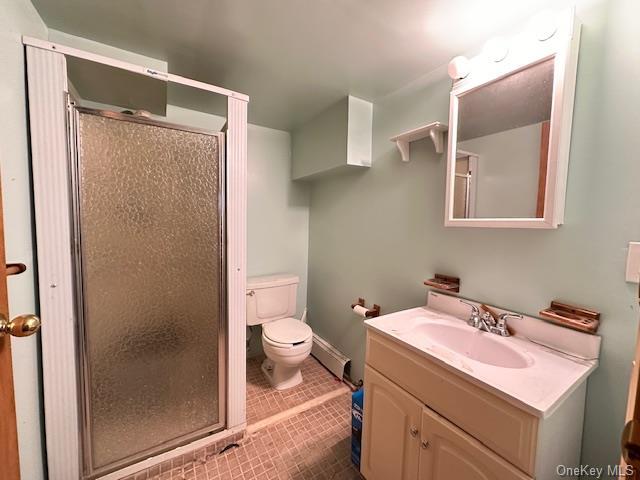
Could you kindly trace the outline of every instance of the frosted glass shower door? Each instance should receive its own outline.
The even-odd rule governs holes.
[[[76,152],[73,171],[77,285],[83,421],[83,456],[85,477],[95,477],[221,429],[224,425],[225,357],[224,193],[223,134],[198,131],[123,114],[76,108],[73,120],[76,133]]]

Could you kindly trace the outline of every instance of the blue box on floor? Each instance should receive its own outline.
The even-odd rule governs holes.
[[[352,403],[351,418],[352,422],[351,457],[353,463],[359,468],[360,466],[362,432],[363,412],[364,389],[360,387],[360,389],[352,393]]]

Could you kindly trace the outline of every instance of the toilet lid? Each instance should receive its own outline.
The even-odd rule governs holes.
[[[308,325],[295,318],[285,318],[282,319],[266,323],[262,325],[264,335],[270,340],[279,343],[288,344],[292,344],[305,341],[312,336],[312,330]]]

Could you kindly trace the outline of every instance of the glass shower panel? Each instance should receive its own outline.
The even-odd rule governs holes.
[[[84,429],[83,435],[85,474],[90,477],[123,466],[223,427],[225,293],[222,134],[189,130],[133,116],[77,108],[75,118],[78,141],[74,180],[76,219],[81,350],[83,355]]]

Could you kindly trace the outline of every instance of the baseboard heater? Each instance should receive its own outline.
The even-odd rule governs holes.
[[[311,353],[320,363],[337,377],[342,380],[346,373],[348,378],[350,363],[350,359],[343,354],[328,342],[324,339],[313,333],[312,349]]]

